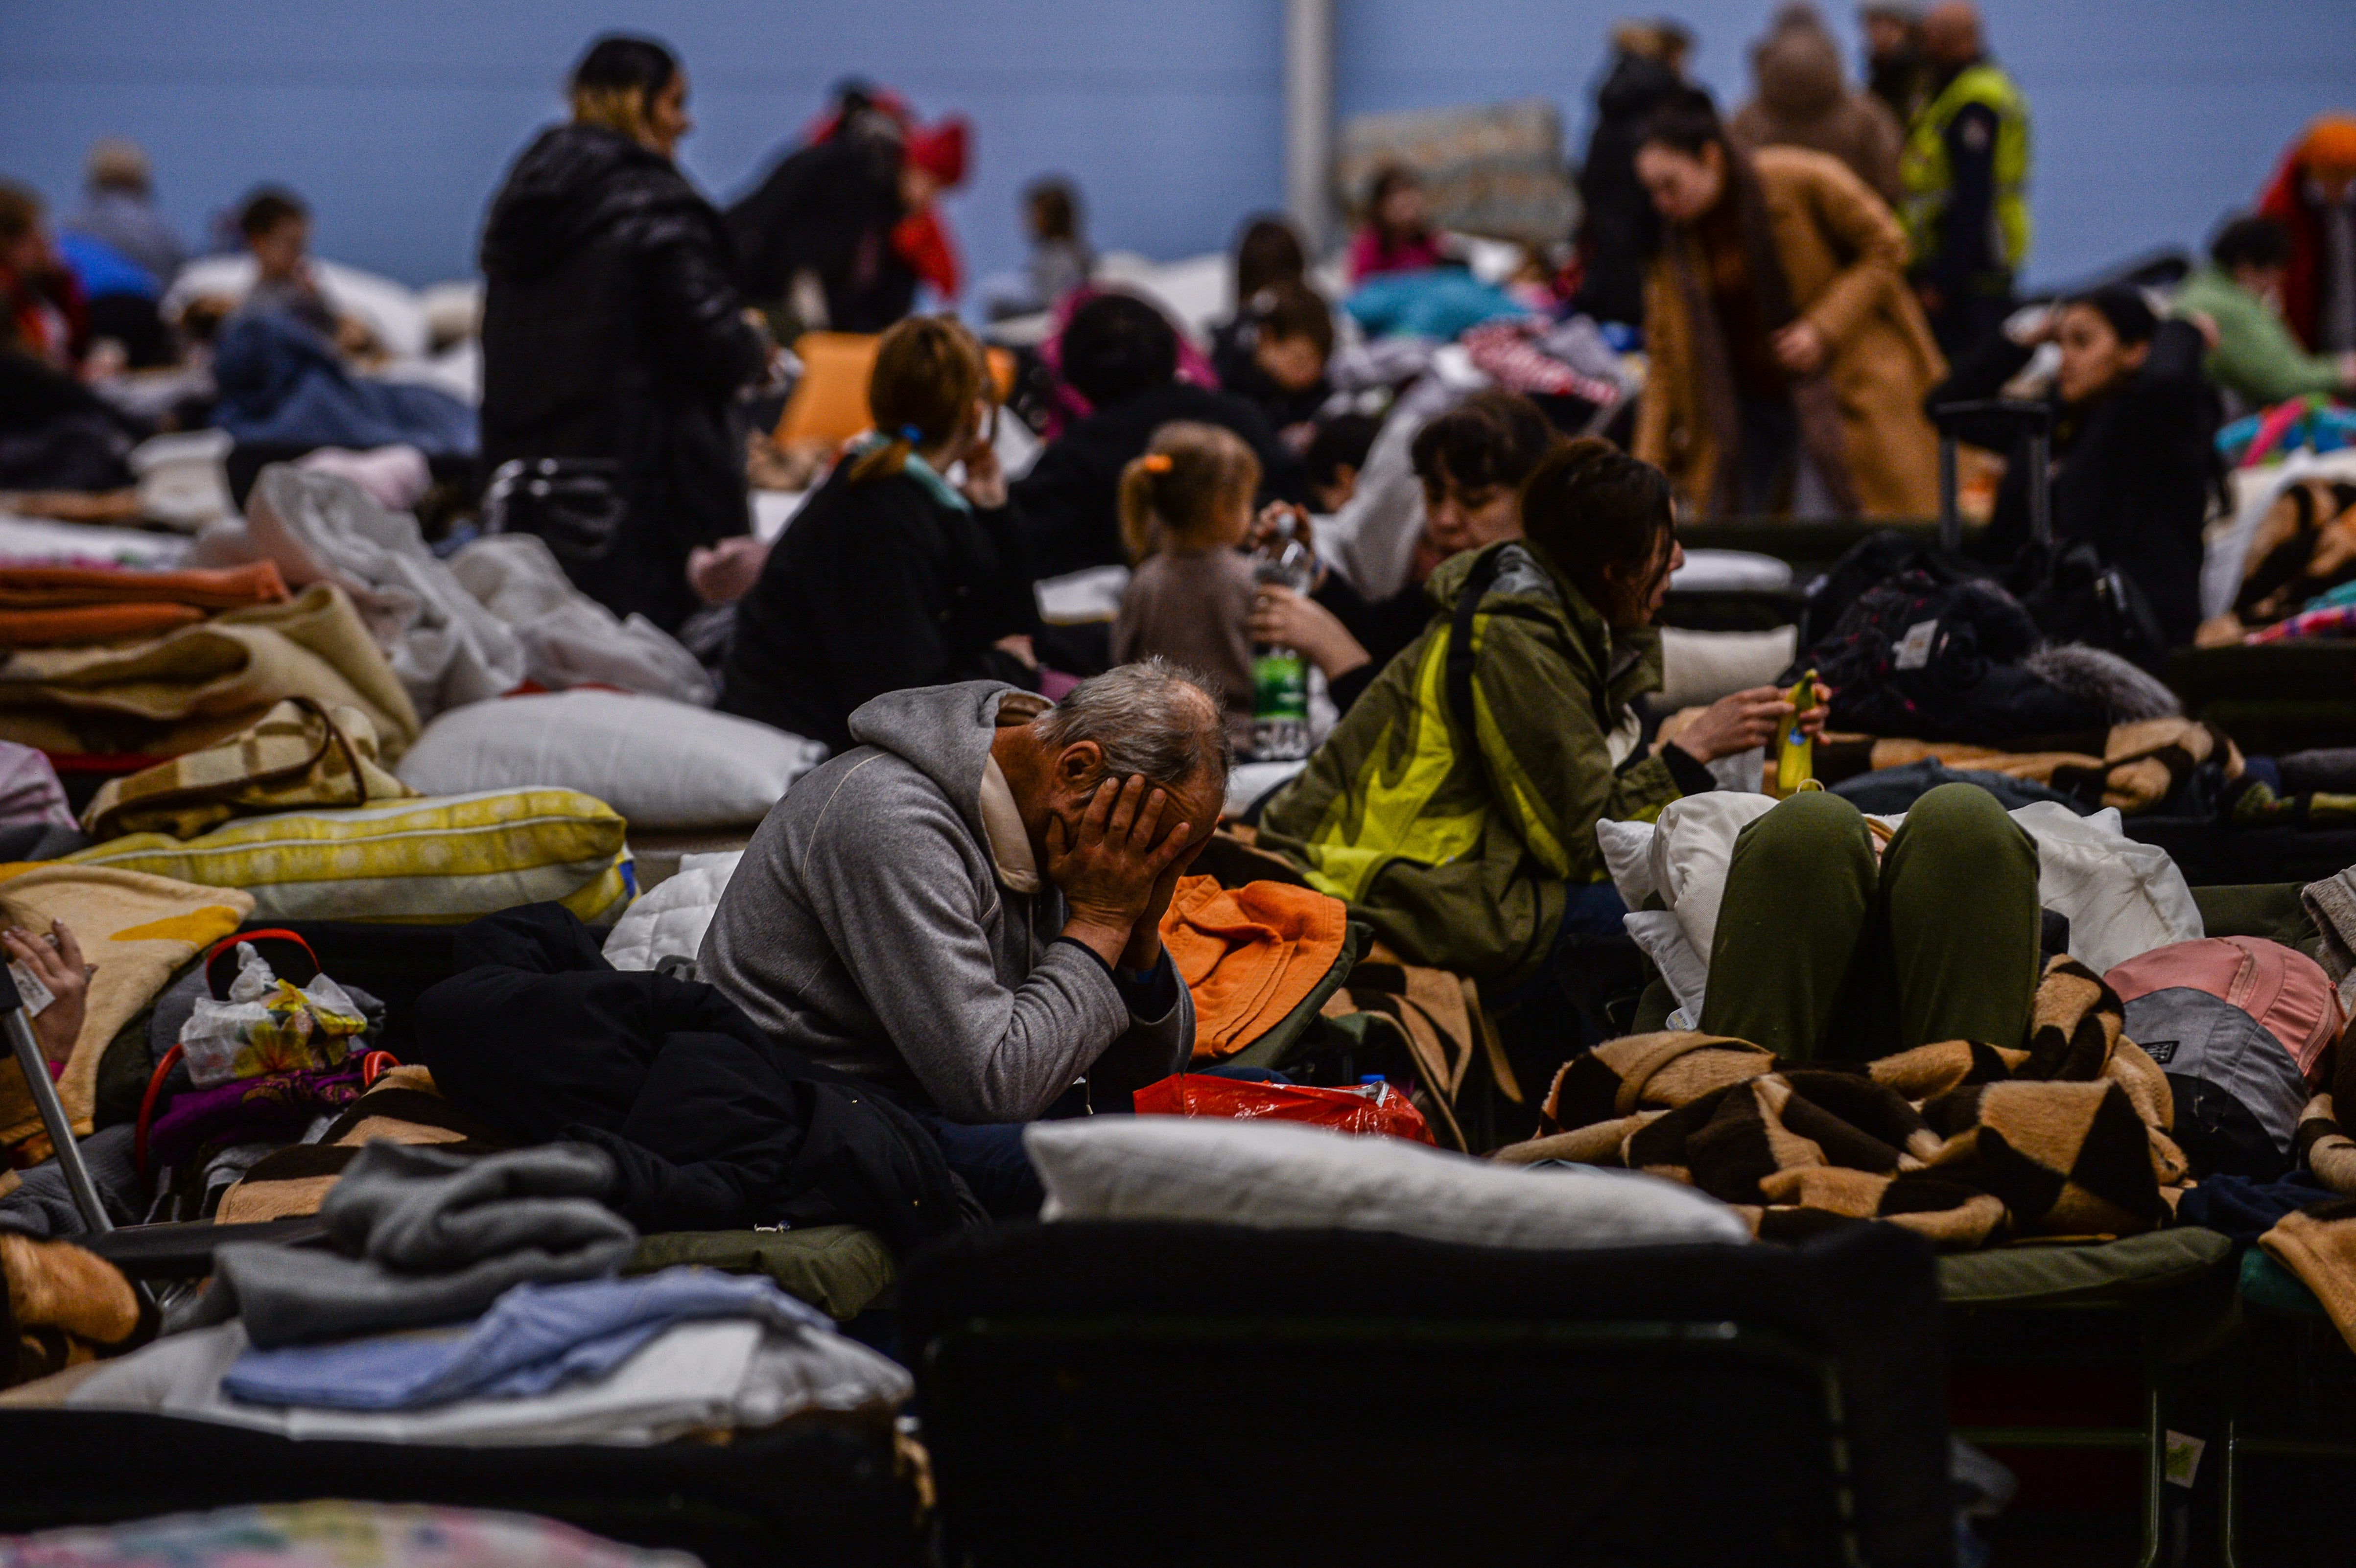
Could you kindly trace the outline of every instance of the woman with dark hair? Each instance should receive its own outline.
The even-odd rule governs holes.
[[[883,335],[867,392],[876,426],[844,455],[769,554],[753,590],[740,602],[719,707],[821,741],[839,752],[851,747],[849,716],[870,699],[896,690],[984,677],[1034,688],[1038,678],[1028,638],[1037,621],[1030,572],[991,443],[998,407],[981,347],[966,328],[949,317],[907,317]],[[954,487],[946,476],[961,463],[964,483]]]
[[[1633,442],[1634,453],[1665,468],[1683,504],[1699,516],[1818,514],[1928,517],[1935,507],[1936,435],[1922,411],[1922,394],[1946,368],[1917,303],[1904,283],[1905,238],[1888,207],[1837,159],[1794,146],[1735,150],[1705,96],[1690,92],[1655,111],[1642,133],[1635,169],[1664,224],[1646,277],[1645,328],[1650,362]]]
[[[1931,405],[1995,397],[2048,341],[2058,345],[2060,359],[2050,398],[2053,407],[2051,517],[2056,545],[2087,544],[2142,590],[2169,646],[2188,643],[2201,621],[2199,586],[2203,556],[2202,526],[2215,478],[2216,400],[2201,370],[2208,338],[2193,320],[2160,320],[2138,289],[2113,283],[2065,303],[2031,325],[1997,334],[1965,361],[1930,395]],[[1981,549],[1994,560],[2016,560],[2029,543],[2029,483],[2025,435],[2003,421],[1958,423],[1960,439],[2011,453]]]
[[[1671,743],[1644,752],[1635,699],[1661,686],[1660,639],[1650,624],[1682,555],[1673,534],[1670,490],[1661,472],[1592,439],[1555,446],[1520,486],[1520,536],[1453,556],[1425,584],[1433,616],[1422,636],[1379,674],[1297,779],[1265,807],[1258,843],[1298,863],[1313,887],[1347,901],[1402,957],[1465,973],[1507,992],[1539,977],[1558,939],[1617,931],[1624,908],[1608,880],[1594,830],[1601,818],[1649,820],[1678,796],[1715,787],[1705,763],[1761,746],[1794,709],[1773,688],[1736,693],[1706,710]]]
[[[690,550],[748,530],[744,435],[736,394],[766,373],[773,350],[765,332],[746,320],[729,276],[733,257],[720,215],[676,167],[672,155],[689,129],[686,76],[666,48],[649,39],[613,35],[597,40],[573,72],[571,123],[544,130],[517,160],[493,201],[480,248],[487,285],[483,322],[482,468],[487,477],[511,463],[552,459],[583,465],[562,477],[577,492],[607,491],[580,508],[590,526],[568,526],[525,504],[509,511],[509,526],[543,533],[577,586],[619,613],[637,613],[673,629],[699,606],[685,577]]]

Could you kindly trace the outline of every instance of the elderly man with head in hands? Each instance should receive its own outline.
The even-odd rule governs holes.
[[[1218,703],[1191,677],[1151,660],[1085,680],[1055,705],[1018,688],[989,681],[904,690],[873,699],[850,716],[856,746],[807,776],[768,815],[719,902],[697,968],[775,1039],[867,1082],[913,1112],[936,1136],[950,1166],[994,1216],[1035,1212],[1043,1195],[1021,1144],[1022,1125],[1043,1117],[1128,1107],[1131,1092],[1186,1066],[1195,1029],[1191,998],[1162,944],[1159,926],[1179,877],[1215,828],[1231,758]]]

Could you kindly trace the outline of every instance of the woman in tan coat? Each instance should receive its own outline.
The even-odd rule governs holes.
[[[1662,108],[1645,125],[1636,171],[1665,222],[1663,241],[1647,272],[1645,321],[1650,364],[1636,429],[1634,454],[1665,469],[1689,514],[1704,516],[1815,515],[1930,517],[1936,507],[1936,435],[1922,412],[1923,398],[1946,370],[1918,304],[1902,280],[1906,244],[1890,209],[1836,158],[1790,146],[1736,153],[1708,101],[1696,93]]]

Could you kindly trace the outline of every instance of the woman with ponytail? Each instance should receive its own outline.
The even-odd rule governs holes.
[[[980,343],[950,316],[917,316],[900,321],[881,340],[867,395],[876,428],[854,442],[772,549],[752,591],[740,603],[719,707],[844,750],[853,744],[847,721],[854,709],[885,692],[968,679],[994,678],[1035,689],[1038,677],[1029,642],[1037,619],[1031,574],[993,448],[998,398]],[[961,463],[962,483],[948,477]]]
[[[1347,901],[1402,957],[1476,976],[1487,998],[1559,1009],[1549,1022],[1569,1028],[1568,1003],[1538,1001],[1551,953],[1567,937],[1618,933],[1625,909],[1609,880],[1595,833],[1599,819],[1649,821],[1678,796],[1716,787],[1706,763],[1761,746],[1793,709],[1772,687],[1725,698],[1665,745],[1644,749],[1635,699],[1662,685],[1659,634],[1650,625],[1682,555],[1672,532],[1671,492],[1663,473],[1597,440],[1556,445],[1519,487],[1519,534],[1444,560],[1426,582],[1435,614],[1427,631],[1374,679],[1298,778],[1266,805],[1258,843],[1295,861],[1313,886]]]
[[[1258,460],[1242,438],[1220,426],[1178,421],[1162,426],[1150,439],[1147,452],[1125,465],[1117,493],[1121,530],[1134,569],[1112,632],[1111,655],[1116,665],[1158,656],[1209,678],[1222,695],[1226,723],[1239,752],[1249,748],[1253,716],[1250,621],[1256,588],[1252,559],[1240,549],[1254,526],[1254,497],[1262,474]]]

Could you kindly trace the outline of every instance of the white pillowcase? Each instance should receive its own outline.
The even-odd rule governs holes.
[[[757,722],[654,696],[579,689],[489,700],[453,709],[434,720],[395,770],[403,781],[431,795],[552,784],[577,789],[607,803],[637,829],[685,829],[755,825],[797,780],[827,755],[823,745]]]
[[[1781,591],[1793,587],[1795,571],[1788,561],[1759,552],[1704,548],[1687,552],[1685,563],[1671,578],[1671,592]]]
[[[1652,884],[1675,915],[1703,965],[1709,962],[1719,912],[1734,843],[1743,828],[1778,804],[1767,795],[1719,790],[1677,798],[1660,813],[1647,855]]]
[[[1733,693],[1773,683],[1797,656],[1797,627],[1789,626],[1760,632],[1715,632],[1666,628],[1661,630],[1665,686],[1651,701],[1670,710],[1708,705]]]
[[[1692,1189],[1638,1173],[1587,1168],[1511,1168],[1388,1136],[1351,1136],[1294,1123],[1162,1115],[1108,1115],[1032,1125],[1023,1144],[1048,1193],[1044,1220],[1104,1220],[1215,1222],[1274,1229],[1344,1229],[1390,1232],[1439,1241],[1539,1250],[1694,1243],[1746,1243],[1750,1229],[1731,1208]]]
[[[2099,975],[2157,947],[2206,936],[2201,916],[2183,876],[2165,849],[2130,839],[2124,834],[2120,812],[2108,807],[2083,818],[2058,802],[2038,802],[2013,811],[2010,816],[2036,839],[2040,861],[2039,896],[2042,905],[2066,915],[2071,923],[2070,953]]]
[[[2071,955],[2099,974],[2153,948],[2205,935],[2201,918],[2182,874],[2162,848],[2128,839],[2113,807],[2082,817],[2059,803],[2039,802],[2009,813],[2038,848],[2040,904],[2069,918]],[[1697,1018],[1701,990],[1690,979],[1697,968],[1704,984],[1734,843],[1743,827],[1777,804],[1767,796],[1722,791],[1682,797],[1663,811],[1656,824],[1599,822],[1598,841],[1615,886],[1633,912],[1656,893],[1676,921],[1674,933],[1659,920],[1632,913],[1623,923],[1655,963],[1692,1017]],[[1901,816],[1872,817],[1894,829],[1905,820]]]
[[[743,856],[743,851],[683,855],[678,871],[633,902],[617,922],[605,943],[602,955],[616,970],[652,970],[667,956],[696,957],[719,901]]]

